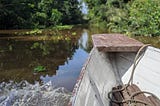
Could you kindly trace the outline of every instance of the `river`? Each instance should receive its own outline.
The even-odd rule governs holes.
[[[21,35],[15,36],[13,32],[23,32],[23,30],[16,30],[0,31],[0,90],[0,106],[26,106],[30,105],[47,106],[63,106],[67,104],[71,96],[71,93],[78,77],[81,69],[87,58],[90,51],[92,47],[91,39],[91,35],[97,33],[105,33],[105,30],[97,29],[79,28],[79,27],[71,30],[67,30],[61,31],[60,35],[52,35],[51,31],[48,36],[48,31],[43,31],[47,34],[39,35],[29,36]],[[132,37],[145,43],[150,43],[154,46],[160,48],[160,37],[144,37],[138,36],[140,37]],[[41,72],[35,72],[34,69],[41,66],[45,67],[45,71]],[[66,39],[62,37],[66,36]]]

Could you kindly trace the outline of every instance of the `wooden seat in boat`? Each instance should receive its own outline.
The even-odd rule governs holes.
[[[160,102],[156,97],[152,96],[148,96],[148,98],[145,94],[144,96],[144,93],[140,93],[140,94],[135,95],[133,99],[133,102],[128,101],[128,102],[121,103],[117,103],[111,102],[111,106],[131,106],[129,105],[134,106],[146,106],[148,104],[150,106],[160,106]],[[114,92],[113,95],[112,99],[118,101],[129,100],[130,96],[137,92],[141,92],[141,90],[134,84],[133,84],[129,86],[122,90],[123,91],[118,92]],[[119,87],[114,87],[113,90],[117,90],[122,88],[122,86],[117,86]],[[147,103],[145,104],[138,102],[134,102],[134,100],[143,101],[141,102]]]
[[[134,39],[130,38],[127,37],[121,34],[96,34],[93,36],[92,37],[94,47],[96,47],[99,51],[104,52],[137,52],[142,45],[143,47],[143,43],[140,42]]]
[[[113,103],[112,99],[115,100],[121,101],[129,97],[130,101],[131,96],[135,92],[147,91],[155,95],[160,99],[160,83],[157,82],[160,81],[160,73],[159,69],[160,63],[160,49],[149,46],[143,55],[138,64],[135,71],[134,75],[134,79],[132,79],[132,83],[128,83],[131,75],[132,69],[133,64],[136,53],[144,44],[140,42],[126,36],[119,34],[97,34],[92,36],[93,44],[93,48],[81,72],[73,91],[73,95],[71,101],[69,102],[69,106],[111,106],[109,105],[116,106],[144,106],[144,104],[136,103],[135,102],[130,105],[126,102],[117,104],[118,103]],[[160,103],[155,97],[146,95],[142,93],[133,97],[135,99],[142,100],[151,106],[160,106]],[[130,85],[127,87],[128,91],[122,90],[119,92],[112,92],[114,96],[107,97],[110,93],[112,91],[116,90],[125,86],[124,84]],[[123,86],[114,87],[117,85],[121,85]],[[132,85],[132,84],[136,84],[137,85]]]
[[[131,38],[127,38],[127,37],[120,34],[99,34],[92,36],[94,47],[96,47],[99,51],[104,52],[137,52],[144,44]],[[112,99],[116,101],[121,101],[130,99],[130,96],[135,93],[138,92],[142,92],[137,85],[133,84],[131,85],[130,85],[125,89],[120,92],[115,92],[112,94],[113,98]],[[142,101],[143,103],[138,103],[138,102],[133,104],[134,103],[130,103],[132,104],[131,106],[147,106],[145,105],[148,104],[150,106],[160,106],[160,100],[153,96],[148,96],[148,97],[143,94],[145,93],[141,93],[137,95],[136,95],[133,100]],[[121,103],[114,103],[112,100],[111,105],[112,106],[130,106],[129,102]],[[114,91],[122,88],[122,86],[118,86],[113,88]],[[145,103],[146,103],[147,104],[143,104]]]

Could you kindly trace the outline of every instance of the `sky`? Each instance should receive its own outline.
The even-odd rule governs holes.
[[[82,2],[82,13],[84,14],[88,14],[88,8],[85,2]]]

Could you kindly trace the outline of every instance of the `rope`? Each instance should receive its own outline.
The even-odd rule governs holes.
[[[138,63],[138,64],[142,57],[143,57],[143,55],[140,57],[140,54],[142,52],[142,50],[144,50],[146,47],[148,47],[150,44],[143,45],[138,51],[134,60],[134,62],[133,62],[133,67],[131,72],[131,75],[130,78],[127,84],[130,84],[130,83],[133,84],[133,76],[134,76],[134,72],[135,72],[135,70]],[[140,57],[140,58],[139,57]]]
[[[133,97],[142,93],[144,93],[149,94],[153,96],[157,99],[159,99],[157,96],[150,92],[144,91],[136,91],[138,92],[134,92],[130,97],[130,98],[134,98]]]
[[[147,105],[148,106],[152,106],[148,103],[147,103],[144,101],[136,99],[133,98],[138,95],[143,93],[144,95],[144,93],[149,94],[155,97],[155,98],[159,100],[159,98],[157,96],[152,93],[145,91],[140,91],[134,92],[134,93],[130,95],[128,99],[125,99],[121,101],[115,100],[111,98],[111,94],[113,93],[122,91],[130,85],[126,85],[124,86],[120,89],[118,90],[114,90],[108,93],[108,97],[111,101],[112,102],[119,104],[126,103],[141,103]]]
[[[121,103],[141,103],[146,105],[151,106],[151,105],[147,103],[144,101],[143,101],[136,99],[132,98],[135,96],[142,93],[146,93],[151,95],[158,99],[158,97],[152,93],[145,91],[141,91],[135,92],[131,95],[130,95],[128,99],[125,99],[121,101],[115,100],[114,101],[111,97],[111,93],[112,94],[116,92],[119,92],[125,90],[127,91],[127,87],[132,84],[133,84],[133,78],[135,70],[137,65],[140,61],[141,59],[144,55],[144,52],[140,57],[140,54],[144,49],[150,45],[151,44],[145,44],[147,45],[143,45],[138,51],[135,57],[132,70],[131,73],[131,75],[127,84],[126,85],[122,85],[122,88],[121,88],[117,90],[113,90],[108,93],[108,97],[110,100],[112,102],[120,104]]]

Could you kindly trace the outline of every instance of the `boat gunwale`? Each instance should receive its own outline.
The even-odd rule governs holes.
[[[85,73],[87,67],[91,59],[92,55],[94,51],[94,49],[96,49],[100,52],[109,52],[107,53],[112,52],[112,53],[121,52],[125,52],[123,53],[128,52],[136,52],[138,49],[139,48],[143,45],[144,45],[143,43],[132,38],[130,38],[122,34],[96,34],[92,35],[92,36],[93,47],[90,53],[89,52],[89,56],[86,61],[80,72],[80,74],[77,80],[72,92],[72,96],[68,104],[68,106],[74,106],[74,104],[75,104],[78,92],[79,89]],[[136,44],[131,46],[122,45],[121,49],[123,48],[127,48],[123,51],[122,51],[118,49],[116,49],[120,47],[117,47],[115,47],[115,51],[111,50],[107,51],[104,49],[107,48],[105,45],[101,45],[97,46],[94,39],[93,38],[96,36],[100,35],[99,36],[109,35],[114,36],[112,35],[117,35],[117,36],[119,35],[125,37],[127,39],[129,39],[135,41],[135,43],[139,42],[138,43],[137,47]],[[133,50],[131,49],[127,49],[132,47],[136,47],[137,48]],[[111,46],[109,47],[114,48],[113,46]],[[103,48],[102,50],[100,49]]]
[[[85,73],[85,71],[90,61],[92,55],[94,51],[94,46],[89,54],[88,58],[87,59],[80,72],[80,74],[77,80],[72,92],[72,96],[68,104],[68,106],[73,106],[75,103],[78,91],[81,83],[84,75]]]

